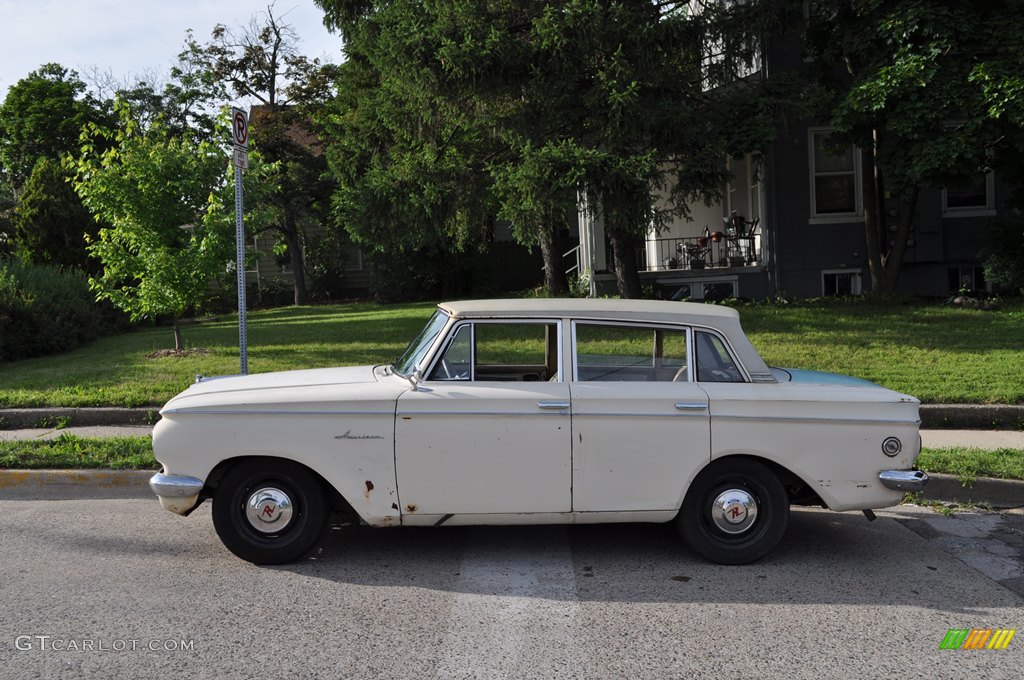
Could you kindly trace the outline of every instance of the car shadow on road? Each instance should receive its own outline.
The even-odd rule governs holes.
[[[793,511],[788,533],[776,551],[760,562],[741,567],[708,564],[683,544],[671,525],[633,524],[514,527],[399,528],[385,530],[351,526],[333,526],[311,556],[297,563],[273,568],[335,582],[378,587],[417,587],[441,591],[605,602],[726,603],[863,605],[911,605],[964,614],[992,607],[1021,607],[1024,601],[892,520],[883,518],[869,524],[860,513],[836,513],[802,509]]]

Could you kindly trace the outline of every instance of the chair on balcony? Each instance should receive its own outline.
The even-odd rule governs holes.
[[[727,247],[723,259],[727,260],[729,266],[742,266],[753,263],[757,260],[754,245],[755,234],[759,224],[759,216],[749,221],[733,209],[729,217],[723,218],[727,243]]]

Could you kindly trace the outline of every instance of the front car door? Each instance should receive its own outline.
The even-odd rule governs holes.
[[[570,393],[561,368],[561,322],[556,320],[461,320],[451,325],[448,338],[417,388],[402,395],[398,400],[395,430],[396,469],[403,522],[416,523],[416,516],[543,513],[562,513],[571,511]]]
[[[696,368],[693,359],[691,331],[687,327],[581,321],[572,322],[573,378],[571,383],[573,438],[573,510],[577,512],[672,510],[678,508],[690,480],[710,459],[710,428],[708,396],[693,379]]]

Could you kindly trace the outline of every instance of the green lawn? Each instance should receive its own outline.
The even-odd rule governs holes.
[[[1024,306],[1017,302],[995,311],[964,310],[938,305],[884,305],[858,302],[842,304],[741,305],[742,324],[768,364],[836,372],[862,377],[914,395],[929,403],[1024,403]],[[158,406],[192,382],[195,374],[228,374],[238,372],[236,319],[231,315],[185,327],[185,344],[210,352],[186,357],[147,358],[148,354],[171,345],[170,328],[152,328],[103,339],[72,352],[50,357],[0,364],[0,407],[79,406]],[[317,307],[287,308],[251,313],[249,327],[250,371],[257,372],[338,365],[391,362],[414,336],[432,312],[433,304],[386,305],[360,303]]]

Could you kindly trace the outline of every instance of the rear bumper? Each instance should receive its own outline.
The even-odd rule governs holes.
[[[888,489],[903,491],[920,491],[924,489],[928,482],[928,478],[927,474],[919,470],[885,470],[879,473],[879,480]]]
[[[162,473],[157,473],[151,478],[149,483],[152,490],[158,497],[162,506],[166,509],[177,514],[186,515],[196,506],[200,494],[204,487],[203,481],[195,477],[175,475],[166,475]]]

